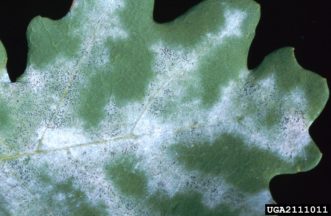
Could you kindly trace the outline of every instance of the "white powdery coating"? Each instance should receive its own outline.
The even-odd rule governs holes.
[[[247,15],[244,11],[236,9],[226,9],[224,16],[225,22],[224,26],[221,26],[219,31],[215,33],[209,33],[194,47],[190,49],[179,47],[171,47],[161,41],[158,42],[151,47],[151,50],[155,53],[156,57],[155,63],[153,66],[154,70],[159,74],[167,74],[169,78],[182,73],[186,73],[194,71],[198,65],[199,60],[204,57],[214,49],[219,48],[219,46],[223,44],[226,39],[235,37],[238,38],[242,35],[241,29],[243,21],[246,19]],[[211,41],[213,43],[211,47],[210,45]]]
[[[125,0],[110,0],[88,1],[74,1],[74,6],[69,16],[80,16],[80,22],[85,24],[79,27],[74,33],[79,36],[91,33],[95,37],[98,39],[94,39],[94,44],[103,43],[104,39],[110,37],[114,39],[123,39],[128,37],[128,33],[123,28],[118,15],[118,12],[124,8],[125,4]],[[91,29],[95,29],[96,26],[99,29],[95,32],[91,31]]]
[[[85,135],[84,131],[80,129],[72,128],[50,129],[48,130],[44,127],[37,130],[38,136],[39,137],[43,139],[41,141],[43,145],[42,148],[50,150],[56,148],[61,148],[75,145],[89,142],[90,141]]]
[[[7,70],[4,69],[0,69],[0,83],[9,83],[11,82],[8,75]]]
[[[51,66],[48,67],[50,71],[41,71],[30,65],[27,69],[26,76],[21,80],[28,83],[31,87],[29,91],[36,100],[43,100],[44,108],[44,113],[49,113],[45,118],[45,122],[42,121],[39,128],[45,127],[43,132],[38,132],[46,137],[41,137],[42,143],[46,145],[41,147],[46,150],[48,146],[62,148],[70,145],[70,140],[65,141],[65,136],[61,137],[59,131],[66,131],[68,127],[76,127],[81,125],[81,122],[73,121],[68,125],[67,117],[75,113],[71,106],[74,99],[77,95],[78,90],[71,84],[75,81],[79,81],[83,82],[87,80],[76,74],[81,73],[80,69],[86,66],[93,65],[94,68],[102,68],[106,66],[110,58],[110,54],[108,49],[105,45],[106,41],[111,37],[118,39],[120,35],[123,40],[127,35],[119,34],[114,27],[114,22],[117,23],[118,16],[116,13],[123,8],[123,1],[103,1],[93,2],[75,1],[72,11],[65,19],[74,19],[76,15],[81,17],[80,21],[86,25],[81,25],[74,34],[78,34],[83,40],[79,57],[75,59],[68,59],[67,57],[59,56],[55,59]],[[63,140],[59,142],[52,141],[54,134],[58,134],[58,139]],[[52,134],[51,138],[47,139],[47,134]],[[79,141],[71,144],[71,145],[80,144]],[[42,93],[47,91],[47,95]],[[52,80],[57,82],[48,82]],[[53,144],[47,144],[48,141]],[[92,3],[93,7],[89,7]],[[65,94],[69,91],[69,95]],[[79,140],[84,142],[84,139]]]
[[[221,27],[219,33],[215,34],[208,33],[206,38],[208,42],[212,42],[216,45],[223,42],[224,39],[231,37],[240,37],[242,34],[241,29],[243,21],[246,19],[247,15],[244,11],[236,9],[227,9],[224,14],[225,24]]]
[[[265,204],[273,204],[273,200],[271,195],[269,191],[265,190],[262,191],[252,195],[249,195],[246,200],[246,206],[248,206],[250,208],[251,212],[243,211],[241,212],[240,216],[256,216],[257,212],[258,213],[262,215],[264,214]]]
[[[104,202],[113,215],[134,215],[136,211],[123,205],[130,202],[123,200],[118,190],[105,175],[104,167],[108,163],[116,161],[115,158],[128,154],[135,155],[141,161],[135,166],[145,172],[148,178],[148,190],[150,194],[163,190],[170,198],[183,191],[196,191],[202,194],[202,203],[211,209],[220,203],[237,204],[231,197],[231,191],[236,189],[221,176],[202,176],[200,172],[187,170],[168,152],[171,145],[186,141],[206,141],[213,142],[221,133],[231,133],[245,140],[248,147],[253,145],[276,153],[285,160],[293,160],[310,140],[306,129],[308,124],[299,110],[305,111],[307,106],[301,89],[292,90],[282,101],[288,103],[283,109],[281,122],[269,129],[259,123],[261,116],[266,117],[262,111],[259,116],[243,116],[241,124],[237,120],[239,112],[245,115],[245,106],[241,107],[239,101],[243,100],[243,104],[253,101],[258,104],[272,99],[275,94],[275,81],[272,75],[256,83],[259,93],[257,98],[242,99],[242,88],[249,73],[246,69],[242,71],[240,80],[231,82],[220,90],[221,94],[216,103],[210,108],[204,108],[200,99],[183,102],[188,90],[187,87],[190,82],[199,88],[201,85],[197,70],[199,61],[203,61],[211,50],[222,45],[227,38],[240,37],[242,24],[247,15],[244,11],[233,9],[226,9],[224,26],[215,34],[209,34],[193,48],[173,47],[159,40],[149,48],[155,55],[153,68],[156,78],[149,84],[146,96],[142,102],[134,102],[120,108],[116,106],[112,97],[104,109],[106,114],[99,127],[96,135],[83,130],[81,122],[70,118],[74,112],[73,98],[80,98],[74,86],[64,87],[60,85],[74,80],[83,82],[87,80],[83,76],[73,77],[88,62],[97,68],[101,68],[109,62],[110,51],[103,47],[108,37],[115,39],[125,39],[129,35],[122,27],[117,14],[124,6],[123,1],[101,0],[93,3],[93,7],[89,7],[90,3],[83,1],[75,1],[73,11],[70,16],[82,15],[82,22],[89,23],[77,29],[76,34],[82,36],[83,41],[81,49],[84,53],[78,61],[58,57],[47,72],[42,73],[32,67],[27,68],[28,81],[33,87],[30,93],[40,102],[39,96],[45,96],[47,103],[43,102],[55,115],[46,115],[47,121],[40,122],[37,132],[42,143],[42,150],[49,151],[47,155],[35,155],[31,157],[33,167],[42,168],[46,163],[51,171],[51,178],[58,182],[62,182],[72,177],[75,186],[85,193],[91,203]],[[0,187],[2,193],[8,190],[8,200],[22,200],[28,205],[38,199],[38,194],[34,199],[26,200],[33,195],[27,190],[39,191],[39,185],[28,179],[24,182],[28,189],[21,184],[13,181],[16,187],[11,189],[7,186]],[[262,192],[251,199],[248,195],[243,200],[260,204],[271,198],[267,192]],[[169,103],[175,104],[177,110],[168,118],[163,118],[162,107]],[[62,93],[68,89],[67,99],[61,102]],[[14,203],[11,207],[14,212],[22,208]],[[60,201],[64,194],[56,194],[55,198]],[[48,84],[46,80],[55,80],[54,84]],[[97,60],[91,60],[93,55],[98,55]],[[49,93],[40,95],[41,89]],[[68,75],[59,71],[69,71]],[[25,198],[16,196],[24,194]],[[62,148],[67,151],[57,151]],[[15,169],[8,167],[14,173]]]
[[[211,143],[220,133],[230,133],[242,138],[247,141],[246,144],[255,146],[264,149],[270,150],[276,153],[285,160],[293,160],[308,143],[303,137],[307,137],[307,125],[300,115],[294,117],[288,108],[293,106],[295,111],[307,108],[305,98],[301,98],[300,103],[297,100],[298,96],[304,96],[301,90],[297,89],[293,90],[286,96],[282,100],[289,104],[284,107],[284,113],[290,120],[287,122],[282,122],[269,131],[268,129],[264,129],[257,125],[258,117],[248,116],[240,125],[236,120],[237,114],[241,113],[245,114],[245,110],[234,103],[241,100],[241,91],[239,86],[244,84],[249,72],[244,70],[241,74],[241,79],[237,82],[230,82],[230,84],[222,89],[219,102],[215,104],[212,108],[206,110],[196,109],[187,109],[187,104],[178,106],[176,118],[169,122],[159,122],[152,113],[147,111],[140,119],[134,132],[138,135],[145,135],[137,139],[138,147],[135,154],[143,161],[138,165],[147,172],[149,189],[151,194],[161,188],[171,197],[180,191],[187,189],[185,186],[190,180],[190,173],[185,170],[171,158],[169,156],[166,151],[168,147],[175,143],[178,138],[176,131],[183,129],[189,129],[194,122],[201,125],[200,132],[204,137],[209,136]],[[274,77],[271,75],[265,79],[257,82],[258,90],[259,94],[256,103],[260,100],[271,100],[270,96],[274,95],[275,86]],[[228,186],[219,189],[212,199],[206,194],[208,190],[199,190],[203,195],[205,204],[211,207],[217,205],[222,193],[227,190]],[[293,124],[292,118],[299,118],[300,124]],[[181,140],[190,140],[190,137],[182,137]],[[191,106],[196,106],[197,101],[193,101]],[[294,136],[292,134],[294,129],[296,132]],[[171,88],[174,86],[170,85],[167,87]],[[273,105],[279,106],[281,103]]]
[[[158,74],[163,74],[170,78],[180,73],[186,73],[196,69],[198,61],[197,61],[198,54],[193,51],[182,48],[177,48],[169,47],[161,41],[160,41],[155,44],[153,44],[150,50],[154,52],[155,58],[155,62],[153,66],[154,71]]]
[[[277,98],[275,79],[272,74],[266,78],[255,83],[259,93],[250,98],[245,99],[241,98],[242,92],[238,91],[238,86],[241,83],[232,83],[224,90],[222,98],[208,114],[208,119],[213,120],[209,123],[213,125],[220,121],[223,126],[214,128],[216,131],[220,129],[222,131],[237,134],[247,141],[250,145],[254,145],[260,148],[274,152],[286,161],[288,160],[293,161],[307,144],[309,144],[310,138],[307,132],[308,122],[301,113],[306,111],[307,103],[302,90],[295,89],[286,95],[282,95],[282,99],[277,102],[271,101]],[[266,125],[259,123],[265,112],[268,113],[273,106],[281,109],[280,113],[285,120],[282,120],[271,128],[266,127]],[[257,109],[255,115],[245,115],[246,111],[246,106],[239,107],[238,104],[246,104],[253,101]],[[244,114],[241,124],[236,119],[238,114]],[[298,99],[301,103],[295,103]],[[268,104],[263,104],[264,101]]]
[[[8,165],[1,165],[0,179],[1,183],[0,192],[1,195],[4,195],[4,199],[8,201],[4,203],[6,208],[11,214],[16,215],[23,215],[22,213],[18,213],[24,209],[28,209],[29,207],[30,202],[37,201],[33,198],[35,198],[27,186],[26,188],[22,183],[26,183],[19,178],[17,178],[18,174],[16,170],[12,167]],[[38,206],[35,207],[38,208]],[[29,200],[26,199],[28,198]]]
[[[33,66],[31,65],[29,65],[26,70],[26,73],[29,75],[25,77],[25,79],[29,84],[33,88],[31,88],[34,93],[40,93],[45,87],[46,80],[45,79],[45,75],[43,75],[43,72],[37,69],[33,68]]]
[[[119,17],[117,13],[124,7],[124,1],[75,1],[72,10],[65,19],[74,20],[79,16],[82,23],[74,34],[79,34],[83,41],[81,49],[75,59],[71,59],[65,56],[57,56],[52,63],[46,70],[37,68],[33,65],[28,66],[24,76],[20,80],[18,84],[11,85],[8,91],[1,95],[10,98],[15,92],[18,98],[25,98],[19,101],[26,101],[26,98],[31,98],[34,104],[35,112],[26,112],[23,108],[23,104],[9,104],[18,108],[14,110],[16,119],[26,119],[25,116],[30,115],[37,117],[27,119],[24,123],[30,126],[25,131],[21,131],[21,135],[15,141],[25,144],[23,149],[20,145],[20,151],[31,150],[39,145],[38,140],[40,139],[45,146],[40,147],[46,149],[51,146],[53,148],[62,148],[68,146],[72,140],[72,136],[77,136],[77,134],[63,136],[59,131],[65,131],[69,128],[77,128],[81,126],[81,123],[67,117],[75,113],[72,107],[75,97],[79,91],[73,87],[74,80],[80,80],[82,76],[77,76],[86,65],[93,65],[94,68],[102,68],[109,62],[110,54],[104,43],[110,38],[116,39],[128,37],[119,28],[118,23]],[[38,130],[44,127],[44,131],[37,131],[42,136],[47,136],[32,140],[26,138],[24,134],[28,135],[33,129]],[[82,141],[87,141],[80,138],[71,145],[79,144],[78,140]],[[59,138],[60,142],[55,141]]]
[[[186,122],[187,116],[183,116],[184,119],[176,119],[176,122],[169,122],[165,123],[157,120],[157,116],[150,113],[156,111],[147,106],[142,113],[134,112],[132,108],[125,107],[124,110],[131,116],[129,122],[133,122],[138,119],[133,131],[139,138],[136,142],[138,143],[137,156],[142,159],[141,167],[147,172],[149,179],[148,184],[150,193],[154,193],[161,188],[168,193],[170,197],[174,196],[176,193],[186,188],[187,183],[191,181],[189,175],[180,165],[175,163],[175,160],[169,157],[166,151],[169,146],[175,143],[176,137],[175,133],[177,129],[190,127],[192,122]],[[191,50],[186,50],[182,48],[178,48],[170,47],[159,41],[150,48],[156,55],[154,70],[157,74],[155,79],[149,86],[147,99],[142,103],[149,105],[150,100],[156,101],[160,98],[160,101],[167,100],[169,95],[175,89],[174,94],[179,102],[186,92],[182,82],[187,82],[194,73],[197,68],[199,60],[207,55],[209,51],[196,53],[205,42],[203,41]],[[243,12],[233,11],[227,11],[228,15],[233,14],[226,22],[226,26],[219,34],[214,36],[218,38],[217,45],[221,45],[226,37],[235,36],[239,36],[240,29],[240,24],[245,16]],[[214,193],[215,198],[213,200],[210,195],[204,195],[206,201],[210,206],[214,206],[220,201]],[[228,187],[217,190],[219,195]],[[196,182],[197,187],[202,187],[200,183]],[[198,190],[203,194],[207,190]],[[199,112],[193,116],[200,116]]]
[[[158,123],[157,121],[150,119],[146,115],[141,122],[138,128],[146,128],[138,131],[147,134],[138,139],[138,147],[135,153],[142,161],[139,164],[142,168],[147,173],[148,179],[148,184],[150,193],[155,193],[160,187],[167,192],[170,197],[174,196],[177,191],[185,185],[188,180],[189,176],[184,174],[185,172],[182,167],[177,165],[175,160],[169,157],[169,156],[166,152],[168,146],[172,144],[173,140],[174,132],[174,125],[169,124],[167,125]]]
[[[105,204],[110,213],[108,214],[121,215],[134,215],[134,213],[130,212],[123,203],[125,203],[119,195],[119,191],[113,186],[105,175],[105,163],[113,160],[115,158],[108,156],[115,154],[122,154],[126,152],[134,152],[130,149],[135,145],[127,141],[109,142],[109,144],[105,144],[96,149],[97,144],[78,148],[70,148],[67,152],[59,151],[35,157],[31,166],[42,169],[44,164],[48,164],[47,168],[53,172],[50,175],[51,179],[57,182],[63,182],[67,180],[69,176],[74,182],[74,186],[85,193],[90,204],[96,205],[99,203]],[[35,191],[34,187],[38,187],[38,185],[31,185],[30,187]]]
[[[177,122],[173,128],[187,128],[192,124],[202,122],[207,126],[201,133],[205,134],[211,141],[222,132],[225,133],[234,133],[247,140],[249,145],[254,145],[263,149],[270,149],[286,160],[289,159],[293,160],[302,149],[309,143],[310,139],[306,129],[308,124],[296,110],[306,110],[306,100],[302,90],[297,89],[291,91],[288,95],[283,97],[282,101],[287,102],[288,106],[282,107],[284,109],[283,114],[287,120],[269,130],[265,129],[265,125],[259,125],[261,116],[244,116],[243,124],[238,123],[236,114],[241,113],[245,115],[246,106],[238,107],[243,92],[237,90],[238,86],[242,86],[249,75],[248,71],[243,70],[240,80],[236,83],[232,82],[227,86],[222,89],[220,99],[211,109],[201,111],[200,101],[191,101],[190,103],[180,104],[177,108],[175,121],[171,122],[173,124]],[[162,105],[162,101],[170,101],[167,96],[175,97],[178,102],[184,97],[187,90],[185,87],[185,80],[189,80],[199,87],[200,83],[196,78],[196,70],[199,62],[213,47],[207,50],[203,48],[210,41],[214,42],[215,47],[222,45],[225,39],[229,37],[240,37],[241,33],[241,26],[247,15],[244,11],[233,9],[227,9],[225,13],[225,24],[217,34],[208,34],[207,39],[203,39],[196,47],[190,50],[185,50],[167,46],[161,42],[156,43],[151,49],[156,55],[156,60],[154,65],[154,69],[157,73],[156,82],[151,82],[149,92],[157,92],[150,94],[157,103]],[[276,94],[275,79],[272,74],[267,78],[257,83],[260,93],[255,97],[259,97],[256,101],[257,107],[260,102],[265,102],[272,99]],[[139,119],[147,118],[146,111]],[[136,128],[144,128],[143,123]],[[273,105],[281,107],[281,103]],[[292,105],[295,112],[290,111]],[[255,101],[254,97],[249,99]],[[151,114],[150,118],[155,118]]]
[[[89,4],[85,1],[75,1],[73,10],[66,19],[70,19],[77,15],[81,17],[80,21],[91,24],[87,25],[80,25],[76,33],[83,38],[81,50],[81,55],[85,54],[83,58],[80,57],[74,60],[58,56],[49,67],[48,71],[41,71],[30,65],[27,69],[26,74],[21,81],[28,87],[20,88],[21,94],[15,94],[19,96],[30,95],[36,104],[40,105],[38,115],[45,120],[39,122],[37,133],[38,140],[30,140],[23,137],[22,141],[16,140],[17,142],[31,144],[33,148],[28,145],[29,153],[40,140],[42,142],[41,149],[50,151],[78,144],[83,144],[89,141],[80,127],[76,128],[71,126],[74,125],[70,118],[62,118],[63,115],[72,113],[73,109],[67,105],[68,102],[63,100],[65,91],[73,94],[70,85],[79,71],[83,63],[87,62],[93,54],[99,56],[93,63],[94,66],[101,67],[108,62],[109,56],[109,51],[104,48],[104,44],[109,37],[116,39],[122,39],[127,37],[127,33],[120,27],[118,16],[114,14],[123,6],[123,1],[90,1],[94,6],[85,8],[77,4]],[[71,176],[90,181],[82,184],[77,183],[83,190],[85,189],[92,202],[97,197],[93,192],[94,190],[83,185],[90,185],[103,190],[108,183],[98,183],[96,176],[103,178],[103,170],[98,170],[98,175],[93,175],[86,170],[83,172],[78,172],[73,163],[66,163],[68,156],[66,151],[56,151],[60,157],[56,157],[51,152],[45,155],[46,160],[33,156],[36,163],[34,167],[38,167],[45,163],[49,164],[54,170],[58,169],[62,175],[57,176],[57,180],[65,180]],[[22,215],[21,208],[24,208],[23,201],[27,206],[34,202],[41,203],[31,194],[24,192],[24,185],[18,183],[16,187],[6,190],[6,187],[1,186],[4,195],[7,190],[7,200],[10,200],[12,205],[13,214]],[[105,158],[102,164],[96,162],[96,158],[103,158],[98,154],[93,154],[91,150],[88,155],[92,156],[91,160],[83,161],[90,165],[89,170],[99,167],[103,169]],[[85,150],[71,149],[70,153],[71,157],[84,159]],[[39,191],[38,184],[27,184],[28,190],[35,191]],[[101,198],[107,202],[107,197],[114,197],[114,194],[107,194]],[[9,176],[16,176],[14,168]],[[34,117],[32,121],[38,122],[39,118]],[[15,112],[22,115],[27,115],[27,113]],[[74,10],[84,8],[83,12]],[[20,199],[22,202],[11,202]],[[15,116],[19,119],[25,119],[18,116]],[[15,87],[11,85],[11,91]],[[113,202],[118,205],[121,202]],[[64,111],[64,107],[69,109]],[[24,148],[19,149],[24,152]],[[14,86],[21,87],[19,84]],[[83,164],[82,160],[79,165]],[[17,197],[19,195],[24,197]]]
[[[186,109],[190,106],[198,108],[199,102],[195,101],[190,104],[183,104],[178,107],[178,114],[175,119],[175,121],[167,122],[158,121],[156,116],[149,112],[155,111],[148,108],[149,100],[155,100],[159,98],[164,101],[163,96],[167,96],[168,92],[163,90],[170,89],[176,89],[176,96],[184,96],[185,90],[175,84],[181,83],[176,80],[165,84],[160,82],[165,78],[159,79],[156,77],[156,82],[152,83],[148,93],[150,97],[143,102],[146,106],[146,110],[141,108],[139,104],[134,105],[130,104],[123,108],[124,113],[129,113],[126,121],[134,123],[137,118],[138,120],[133,132],[139,137],[135,142],[137,146],[136,155],[143,160],[140,164],[141,168],[146,171],[149,178],[148,184],[150,192],[153,193],[161,187],[164,190],[171,196],[184,189],[184,185],[190,181],[187,173],[177,164],[173,164],[173,160],[167,156],[165,149],[176,141],[176,134],[173,132],[183,128],[188,128],[195,122],[202,123],[208,127],[200,129],[202,134],[208,134],[212,140],[221,132],[229,132],[228,128],[235,133],[239,132],[239,136],[251,137],[252,133],[245,131],[241,134],[241,127],[234,122],[233,110],[239,109],[231,102],[239,100],[240,96],[235,87],[236,83],[230,84],[227,89],[223,89],[220,102],[210,109],[202,111],[199,109]],[[156,52],[158,57],[155,66],[155,71],[158,72],[157,76],[164,76],[172,77],[178,75],[182,76],[181,80],[184,80],[190,76],[188,72],[196,67],[196,63],[193,61],[187,65],[187,59],[193,59],[198,60],[195,54],[185,51],[179,49],[171,50],[161,43],[152,46],[152,50]],[[205,201],[210,206],[216,206],[218,198],[212,199],[207,195],[206,190],[201,190]],[[238,32],[228,27],[220,38],[224,39],[225,36],[238,35]],[[253,144],[266,149],[261,137],[260,143],[250,142],[247,144]],[[270,80],[261,83],[262,88],[270,85]],[[274,151],[283,154],[276,146],[272,146]],[[231,20],[238,20],[238,13],[234,13],[236,14]],[[218,196],[224,192],[225,188],[219,190]],[[203,57],[204,53],[199,53],[199,58]],[[170,64],[174,59],[177,64]],[[120,147],[118,151],[124,151]],[[187,116],[192,117],[187,120]],[[218,41],[221,45],[222,40]],[[249,127],[253,126],[247,123]],[[254,141],[259,140],[257,137]],[[163,62],[166,64],[159,64]],[[187,58],[185,56],[191,56]],[[159,161],[159,163],[154,162]]]
[[[102,68],[110,62],[110,53],[109,49],[105,48],[105,45],[103,44],[93,49],[95,50],[94,55],[97,56],[98,56],[93,63],[94,63],[93,65],[97,68]]]
[[[213,208],[217,207],[220,203],[226,204],[230,204],[230,206],[234,206],[235,203],[232,202],[228,200],[224,199],[225,194],[227,194],[229,190],[230,191],[229,187],[226,183],[221,181],[219,177],[214,180],[215,181],[210,181],[209,179],[205,180],[207,182],[206,183],[202,185],[206,186],[204,187],[199,188],[199,192],[203,195],[202,199],[202,203],[206,206],[212,209]]]

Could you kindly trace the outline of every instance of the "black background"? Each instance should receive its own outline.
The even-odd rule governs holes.
[[[331,54],[331,36],[330,32],[331,24],[331,8],[328,0],[255,0],[261,4],[261,19],[256,31],[256,36],[251,47],[248,60],[248,65],[251,69],[257,67],[265,56],[274,50],[286,46],[295,47],[295,52],[298,62],[305,68],[313,71],[328,79],[329,87],[331,79]],[[292,175],[283,175],[274,177],[269,185],[274,199],[279,203],[331,203],[331,164],[331,156],[330,139],[331,134],[330,101],[326,107],[320,116],[314,123],[310,129],[310,133],[323,155],[321,162],[316,168],[309,172]],[[72,0],[25,0],[21,1],[7,0],[0,0],[0,38],[6,47],[8,55],[8,62],[7,66],[11,80],[13,81],[24,72],[26,66],[27,46],[25,35],[27,25],[34,16],[41,15],[54,19],[58,19],[64,16],[70,8]],[[170,21],[179,16],[194,5],[202,0],[156,0],[153,16],[155,21],[161,23]]]

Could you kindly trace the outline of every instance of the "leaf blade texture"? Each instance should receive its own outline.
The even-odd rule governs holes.
[[[254,1],[234,0],[213,0],[205,1],[171,23],[161,25],[154,23],[152,17],[153,1],[138,2],[125,0],[76,0],[69,15],[59,21],[38,17],[33,20],[28,29],[29,51],[28,69],[18,82],[13,84],[7,82],[5,70],[6,55],[4,49],[0,47],[1,84],[0,89],[0,167],[0,214],[5,215],[264,215],[264,203],[273,202],[267,185],[273,176],[283,173],[293,173],[310,169],[317,164],[321,156],[319,151],[309,135],[308,128],[321,111],[328,97],[328,88],[325,80],[314,73],[305,70],[297,64],[291,48],[283,48],[269,55],[256,70],[248,70],[246,64],[248,52],[259,17],[259,7]]]

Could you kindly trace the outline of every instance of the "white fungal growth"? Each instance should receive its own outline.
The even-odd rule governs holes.
[[[262,149],[269,150],[276,153],[286,161],[293,161],[309,142],[310,138],[307,132],[308,122],[302,114],[307,106],[306,100],[301,90],[296,89],[291,91],[288,96],[284,95],[280,101],[273,101],[272,98],[277,98],[275,82],[274,77],[271,72],[271,75],[260,81],[255,83],[256,93],[253,97],[247,97],[247,99],[243,99],[241,90],[239,86],[243,84],[244,80],[239,80],[239,82],[231,82],[228,86],[224,88],[220,95],[221,100],[208,112],[208,117],[204,118],[209,120],[209,125],[219,125],[213,128],[214,134],[218,134],[222,131],[226,133],[236,134],[244,139],[247,144],[256,146]],[[269,110],[273,107],[280,108],[280,114],[284,119],[276,123],[270,129],[263,120],[264,115],[277,115]],[[239,105],[246,105],[253,102],[256,107],[253,115],[247,115],[246,106]],[[237,120],[240,113],[244,114],[240,122]],[[298,99],[301,103],[295,103]],[[241,74],[248,74],[244,72]]]
[[[112,95],[108,99],[101,122],[93,128],[85,128],[83,120],[77,115],[77,107],[81,100],[81,90],[86,89],[90,77],[105,70],[112,74],[112,67],[108,68],[112,57],[117,57],[107,46],[108,41],[126,40],[131,35],[124,27],[118,14],[126,7],[125,0],[108,0],[88,1],[78,0],[74,2],[72,11],[66,19],[73,20],[79,17],[82,25],[76,27],[73,34],[83,39],[81,46],[75,57],[56,56],[43,71],[30,65],[21,84],[11,86],[0,94],[10,101],[9,108],[13,107],[14,119],[25,120],[15,122],[15,130],[21,132],[19,136],[14,133],[0,139],[1,144],[5,142],[6,148],[1,148],[1,154],[8,153],[9,156],[0,156],[0,194],[6,194],[5,198],[13,215],[34,215],[47,210],[49,192],[54,188],[42,184],[39,177],[44,172],[56,183],[72,180],[74,186],[85,194],[89,202],[95,205],[104,203],[110,215],[140,215],[147,198],[161,192],[170,198],[188,191],[194,191],[201,195],[203,204],[211,209],[221,204],[236,206],[238,202],[251,212],[260,212],[264,203],[271,200],[269,192],[262,190],[253,195],[244,193],[223,176],[203,173],[197,170],[189,170],[180,162],[171,147],[176,144],[188,145],[195,144],[212,143],[223,134],[230,134],[243,140],[247,148],[258,148],[272,152],[286,163],[295,162],[297,158],[301,157],[310,139],[307,129],[311,122],[303,114],[307,112],[308,104],[304,91],[300,88],[291,89],[285,94],[279,93],[276,77],[277,71],[272,71],[262,79],[251,80],[252,74],[243,65],[241,71],[233,71],[240,76],[219,87],[219,95],[214,104],[207,107],[199,96],[188,96],[193,91],[203,92],[199,63],[208,61],[210,52],[217,51],[224,45],[227,39],[236,39],[240,40],[244,37],[243,24],[249,17],[250,13],[228,6],[224,14],[224,24],[214,33],[207,33],[197,44],[187,47],[169,44],[157,37],[149,43],[149,50],[153,55],[153,79],[149,82],[143,99],[118,105]],[[114,163],[121,157],[135,157],[138,161],[133,167],[146,175],[147,197],[139,203],[135,199],[122,193],[105,171],[106,165]],[[51,196],[52,200],[62,202],[67,196],[61,192]],[[20,100],[9,100],[14,93]],[[0,81],[6,80],[3,72]],[[275,121],[269,115],[277,115]],[[24,143],[15,149],[17,143]],[[55,209],[55,215],[62,211]]]
[[[225,37],[225,36],[229,37],[230,36],[234,36],[238,37],[241,36],[242,32],[241,31],[242,24],[245,19],[247,16],[247,14],[241,10],[234,9],[236,10],[229,10],[225,11],[224,18],[225,16],[225,30],[221,31],[221,36]]]
[[[250,215],[252,216],[255,216],[257,211],[258,212],[262,215],[264,214],[265,203],[266,204],[273,204],[273,200],[271,195],[269,191],[265,190],[262,191],[252,195],[251,194],[248,200],[247,198],[247,207],[248,205],[252,213],[249,212],[248,214],[244,211],[239,215],[243,216]]]
[[[197,63],[198,54],[193,51],[188,52],[188,50],[181,48],[177,48],[169,47],[165,44],[160,41],[151,47],[151,51],[155,53],[155,62],[153,66],[154,71],[160,74],[165,74],[169,78],[180,73],[187,73],[191,71],[196,69]]]
[[[91,34],[92,37],[95,44],[101,44],[105,39],[110,37],[114,39],[124,39],[128,37],[128,32],[124,28],[119,18],[119,13],[125,6],[125,0],[99,0],[97,4],[93,1],[75,1],[75,5],[76,9],[72,10],[71,14],[69,16],[75,17],[78,16],[81,18],[80,22],[85,24],[79,27],[74,33],[80,36],[87,36],[86,33]],[[97,31],[90,31],[97,28]]]
[[[89,140],[85,135],[83,130],[79,129],[72,128],[50,129],[45,131],[46,128],[40,128],[37,133],[40,134],[39,137],[42,137],[42,145],[44,149],[51,149],[62,148],[75,145],[89,142]]]
[[[4,69],[0,69],[0,83],[10,83],[10,81],[7,71]]]
[[[224,17],[225,21],[224,26],[222,26],[217,34],[208,33],[207,36],[206,41],[208,42],[212,42],[216,45],[222,43],[226,38],[235,37],[240,37],[242,34],[241,30],[243,21],[246,19],[247,15],[244,11],[236,9],[227,9],[224,14]]]

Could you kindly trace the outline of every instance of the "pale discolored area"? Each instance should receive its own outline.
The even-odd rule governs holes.
[[[297,64],[290,47],[271,53],[255,71],[249,71],[246,66],[247,54],[259,16],[259,7],[254,1],[240,0],[206,0],[173,22],[163,25],[154,23],[152,19],[153,1],[105,0],[76,0],[69,15],[58,22],[39,17],[34,19],[29,28],[28,34],[30,50],[28,69],[18,83],[8,84],[4,67],[6,60],[4,49],[0,48],[0,215],[194,215],[264,215],[264,203],[271,203],[272,199],[268,187],[269,180],[276,174],[303,171],[314,167],[320,159],[320,153],[308,134],[308,128],[321,111],[328,97],[328,90],[325,80],[317,75],[303,69]]]

